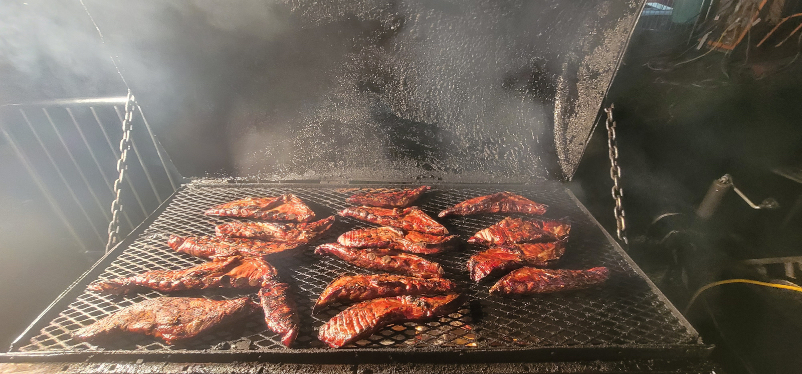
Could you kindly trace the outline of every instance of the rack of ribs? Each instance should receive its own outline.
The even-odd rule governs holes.
[[[518,218],[506,217],[500,222],[485,229],[481,230],[468,239],[468,243],[487,245],[500,245],[533,242],[544,242],[560,240],[566,240],[570,232],[570,224],[566,219],[558,220],[525,220]]]
[[[432,188],[429,186],[423,186],[413,189],[406,189],[398,191],[369,192],[352,195],[345,200],[349,203],[357,205],[380,207],[387,208],[403,208],[409,206],[421,196],[425,192]]]
[[[513,271],[502,278],[490,289],[490,293],[494,293],[507,295],[514,294],[539,294],[581,289],[587,288],[605,282],[609,277],[609,270],[605,267],[597,267],[585,270],[541,269],[530,267],[525,267]]]
[[[331,282],[319,296],[313,308],[313,313],[325,306],[337,302],[358,302],[376,298],[407,295],[413,295],[447,293],[455,291],[456,287],[454,283],[444,278],[434,278],[428,279],[390,274],[368,275],[343,276]]]
[[[362,206],[360,207],[348,207],[337,213],[341,216],[349,217],[376,224],[398,228],[408,231],[415,231],[437,235],[448,235],[448,230],[417,207],[411,207],[403,209],[395,208],[390,209],[384,208]]]
[[[339,348],[370,335],[391,323],[395,323],[424,320],[453,312],[461,305],[463,300],[456,293],[442,296],[425,297],[421,296],[402,296],[374,299],[356,304],[344,310],[320,327],[318,338],[332,348]]]
[[[487,213],[519,213],[541,215],[545,213],[548,207],[547,205],[537,203],[522,196],[508,192],[500,192],[494,194],[477,197],[466,200],[442,211],[437,215],[442,218],[451,215],[469,215]]]
[[[283,221],[308,222],[314,219],[315,215],[313,211],[299,198],[292,194],[286,194],[276,197],[270,197],[256,198],[250,197],[222,204],[209,209],[205,213],[205,215],[212,216],[246,218],[271,221]]]
[[[389,248],[412,253],[425,254],[432,254],[441,252],[449,246],[456,239],[457,235],[436,235],[412,231],[404,231],[400,229],[386,226],[385,227],[358,229],[350,231],[343,234],[337,239],[338,243],[344,246],[354,248]]]
[[[111,336],[117,333],[133,333],[149,335],[161,339],[169,344],[195,337],[213,328],[240,320],[252,314],[258,310],[258,306],[247,297],[237,299],[218,301],[201,298],[171,297],[159,297],[141,302],[124,308],[88,326],[82,328],[73,333],[74,337],[80,340],[93,340]]]
[[[259,293],[260,303],[264,311],[265,317],[265,321],[269,329],[277,334],[281,337],[281,343],[290,348],[298,334],[300,321],[296,311],[296,304],[289,295],[289,285],[277,282],[270,282],[260,289]]]
[[[300,242],[307,243],[312,241],[321,235],[331,227],[335,219],[334,215],[329,217],[315,222],[292,224],[286,224],[270,222],[239,221],[229,222],[216,226],[216,235],[224,237],[233,237],[254,239],[277,242]]]
[[[467,264],[471,279],[477,282],[490,275],[504,272],[525,266],[534,266],[541,267],[546,266],[560,258],[564,254],[566,242],[562,241],[553,241],[555,242],[513,244],[509,245],[492,247],[471,257]]]
[[[298,242],[287,242],[285,243],[236,238],[218,237],[211,237],[207,236],[199,237],[184,237],[171,235],[168,241],[168,245],[175,251],[189,254],[194,256],[206,258],[233,256],[238,255],[247,257],[250,256],[261,256],[283,252],[298,247],[306,243]]]
[[[151,271],[129,277],[97,281],[89,285],[88,289],[92,291],[119,294],[124,294],[139,288],[147,288],[165,292],[189,290],[200,290],[214,288],[248,288],[261,287],[277,276],[276,269],[270,264],[260,257],[247,257],[233,256],[229,257],[216,258],[212,261],[186,269],[178,270],[159,270]]]
[[[329,254],[339,258],[353,265],[364,268],[395,273],[400,273],[425,278],[434,278],[441,277],[443,273],[442,267],[438,264],[414,255],[399,252],[385,248],[356,249],[347,247],[334,243],[327,243],[319,246],[315,249],[315,253],[320,255]]]

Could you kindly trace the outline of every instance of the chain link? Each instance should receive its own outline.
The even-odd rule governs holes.
[[[134,110],[136,105],[135,98],[129,89],[127,100],[125,106],[125,114],[122,123],[122,136],[119,147],[120,153],[120,157],[116,165],[118,176],[113,185],[114,193],[115,197],[111,205],[111,209],[112,217],[108,227],[108,239],[106,247],[106,253],[119,241],[120,227],[119,222],[121,213],[123,208],[121,200],[121,186],[124,180],[128,166],[127,157],[128,152],[131,147],[131,133]]]
[[[623,189],[620,184],[621,174],[621,169],[618,163],[618,151],[616,135],[616,123],[613,118],[613,112],[614,106],[612,105],[604,110],[607,116],[606,123],[608,138],[608,145],[610,164],[610,177],[613,182],[613,186],[611,190],[611,194],[615,202],[614,213],[616,222],[618,239],[628,245],[628,240],[626,234],[626,229],[625,214],[622,201],[623,195]]]

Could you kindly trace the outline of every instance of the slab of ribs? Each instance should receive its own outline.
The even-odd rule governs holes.
[[[312,241],[321,235],[331,227],[335,219],[334,215],[318,221],[308,223],[288,224],[269,222],[241,221],[229,222],[216,226],[216,232],[217,236],[226,237],[233,237],[262,240],[276,242],[300,242],[307,243]]]
[[[541,215],[545,213],[548,207],[547,205],[537,203],[522,196],[508,192],[500,192],[494,194],[477,197],[466,200],[442,211],[437,215],[442,218],[451,215],[469,215],[487,213],[519,213]]]
[[[346,247],[335,243],[327,243],[319,246],[315,249],[315,253],[321,255],[328,254],[339,258],[353,265],[364,268],[376,270],[403,274],[425,278],[434,278],[443,276],[443,269],[439,264],[427,260],[415,255],[399,252],[385,248],[376,248],[358,249]]]
[[[374,299],[353,305],[335,316],[320,328],[318,338],[332,348],[339,348],[365,337],[392,323],[423,320],[450,313],[457,309],[463,301],[457,293],[447,295],[427,297],[423,296],[402,296]]]
[[[583,289],[605,282],[609,277],[609,270],[605,267],[597,267],[585,270],[543,269],[531,267],[524,267],[513,271],[503,277],[490,289],[490,293],[505,294],[505,295],[516,294],[520,295],[550,293],[554,292]]]
[[[388,274],[380,274],[378,275],[363,275],[343,276],[336,279],[327,286],[318,298],[312,310],[317,311],[327,305],[337,302],[358,302],[376,298],[407,295],[438,294],[454,292],[456,287],[452,281],[442,278],[432,278],[428,279]]]
[[[272,242],[239,238],[217,237],[201,236],[203,237],[184,237],[173,235],[168,239],[168,245],[175,251],[203,258],[221,257],[238,255],[246,257],[259,256],[278,253],[299,247],[306,243],[300,242]]]
[[[288,293],[289,289],[289,285],[277,282],[271,282],[260,289],[259,294],[260,302],[265,314],[265,321],[269,329],[280,336],[282,344],[289,348],[297,337],[300,322],[296,310],[296,304]]]
[[[222,204],[209,209],[204,214],[211,216],[246,218],[270,221],[279,221],[308,222],[314,219],[315,215],[313,211],[299,198],[292,194],[286,194],[276,197],[246,198]]]
[[[360,206],[362,207],[348,207],[337,213],[341,216],[346,217],[350,217],[364,221],[402,229],[408,231],[415,231],[437,235],[447,235],[448,231],[445,227],[433,219],[417,207],[411,207],[403,209],[395,208],[390,209],[386,208],[372,207]]]
[[[425,192],[432,188],[429,186],[422,186],[414,189],[406,189],[398,191],[369,192],[352,195],[345,200],[349,203],[357,205],[391,208],[403,208],[409,206],[421,196]]]
[[[468,243],[486,245],[501,245],[532,242],[544,242],[560,240],[566,240],[570,232],[570,223],[566,220],[540,220],[536,219],[528,220],[517,218],[506,217],[500,222],[485,229],[481,230],[468,239]]]
[[[438,253],[449,247],[453,243],[457,236],[455,235],[436,235],[413,231],[404,231],[396,227],[383,227],[359,229],[350,231],[343,234],[338,238],[338,243],[346,247],[359,248],[389,248],[412,253],[425,254],[431,254]]]
[[[492,247],[471,257],[467,264],[471,279],[476,282],[480,281],[484,278],[491,275],[508,271],[525,266],[533,266],[542,267],[547,266],[560,258],[564,254],[566,241],[554,241],[543,243],[530,243],[514,244]]]
[[[90,325],[77,330],[73,335],[76,339],[85,340],[92,340],[112,336],[119,333],[132,333],[149,335],[161,339],[168,344],[193,338],[213,328],[235,322],[254,313],[258,310],[258,306],[247,297],[230,300],[217,301],[201,298],[171,297],[159,297],[141,302],[124,308]]]
[[[214,288],[251,288],[262,287],[277,276],[276,269],[261,257],[250,257],[233,256],[229,257],[216,258],[212,261],[186,269],[176,270],[155,270],[128,277],[96,281],[89,285],[88,289],[92,291],[122,294],[141,288],[147,288],[165,292],[189,290],[200,290]]]

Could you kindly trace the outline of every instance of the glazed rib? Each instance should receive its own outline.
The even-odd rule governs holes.
[[[432,188],[429,186],[422,186],[414,189],[406,189],[398,191],[368,192],[352,195],[345,200],[349,203],[358,205],[390,208],[403,208],[409,206],[421,196],[425,192]]]
[[[201,298],[167,297],[159,297],[141,302],[124,308],[88,326],[82,328],[73,333],[74,337],[81,340],[93,340],[119,333],[133,333],[149,335],[159,338],[169,344],[195,337],[215,327],[237,321],[255,312],[258,307],[247,297],[231,300],[218,301]]]
[[[388,274],[368,275],[343,276],[332,281],[321,294],[313,308],[314,312],[325,306],[335,302],[357,302],[376,298],[406,295],[432,294],[453,292],[457,287],[450,280],[439,278],[428,279]]]
[[[299,198],[292,194],[285,194],[277,197],[254,198],[250,197],[222,204],[209,209],[205,213],[205,215],[212,216],[247,218],[262,220],[279,221],[308,222],[315,218],[315,213]]]
[[[456,237],[456,235],[438,235],[428,234],[414,231],[404,232],[400,228],[386,227],[358,229],[350,231],[343,234],[338,238],[338,243],[346,247],[359,248],[389,248],[412,253],[425,254],[432,254],[442,252]]]
[[[450,313],[455,310],[461,305],[462,301],[458,294],[429,297],[415,296],[401,296],[376,299],[365,301],[347,308],[320,327],[318,338],[332,348],[339,348],[357,340],[367,337],[391,323],[422,320]]]
[[[395,208],[391,209],[383,208],[361,206],[363,207],[348,207],[337,213],[341,216],[350,217],[369,222],[402,229],[408,231],[415,231],[438,235],[448,235],[448,230],[425,213],[416,207],[411,207],[403,209]]]
[[[451,215],[468,215],[486,213],[519,213],[541,215],[545,213],[548,207],[547,205],[537,203],[522,196],[508,192],[500,192],[494,194],[477,197],[466,200],[440,212],[438,216],[442,218]]]
[[[609,270],[605,267],[597,267],[585,270],[541,269],[530,267],[525,267],[514,271],[503,277],[490,289],[490,293],[508,294],[532,294],[549,293],[587,288],[605,282],[609,276]]]
[[[186,269],[178,270],[156,270],[125,278],[119,278],[94,282],[87,288],[92,291],[122,294],[140,288],[148,288],[164,292],[168,292],[188,290],[200,290],[214,288],[246,288],[259,287],[276,277],[277,273],[273,266],[260,257],[253,257],[245,258],[238,256],[216,258],[212,261]]]
[[[556,242],[515,244],[510,245],[494,247],[473,256],[468,261],[467,266],[470,272],[471,279],[476,282],[492,274],[504,272],[525,266],[536,266],[541,267],[557,260],[563,255],[565,248],[565,242],[561,241],[554,241]]]
[[[430,278],[441,277],[443,273],[443,269],[439,264],[429,261],[417,256],[384,248],[358,249],[350,248],[334,243],[328,243],[318,246],[315,250],[316,255],[330,254],[356,266],[375,270],[399,273],[425,278]]]
[[[570,232],[570,223],[566,220],[525,220],[518,218],[507,217],[498,223],[480,231],[468,239],[468,243],[487,245],[500,245],[531,242],[545,242],[559,240],[566,240]]]
[[[277,282],[270,282],[263,287],[259,292],[260,302],[265,314],[265,322],[270,330],[281,336],[281,343],[290,348],[298,334],[300,321],[296,311],[296,305],[288,293],[289,289],[289,285]]]
[[[269,222],[237,221],[221,224],[216,227],[216,232],[217,236],[222,236],[254,239],[277,242],[300,242],[307,243],[314,240],[330,228],[335,220],[333,216],[314,222],[309,223],[287,224]]]
[[[186,253],[194,256],[206,258],[233,256],[238,255],[247,257],[250,256],[260,256],[282,252],[299,247],[306,243],[298,242],[280,243],[246,239],[234,238],[208,237],[183,237],[172,235],[167,243],[171,248],[178,252]]]

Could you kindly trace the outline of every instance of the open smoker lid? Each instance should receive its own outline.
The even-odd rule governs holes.
[[[536,178],[572,178],[644,2],[637,0],[566,1],[508,1],[486,0],[434,1],[318,0],[137,2],[114,0],[84,0],[122,74],[182,175],[193,177],[224,176],[277,180],[298,179],[401,180],[440,178],[449,181],[495,182]]]

